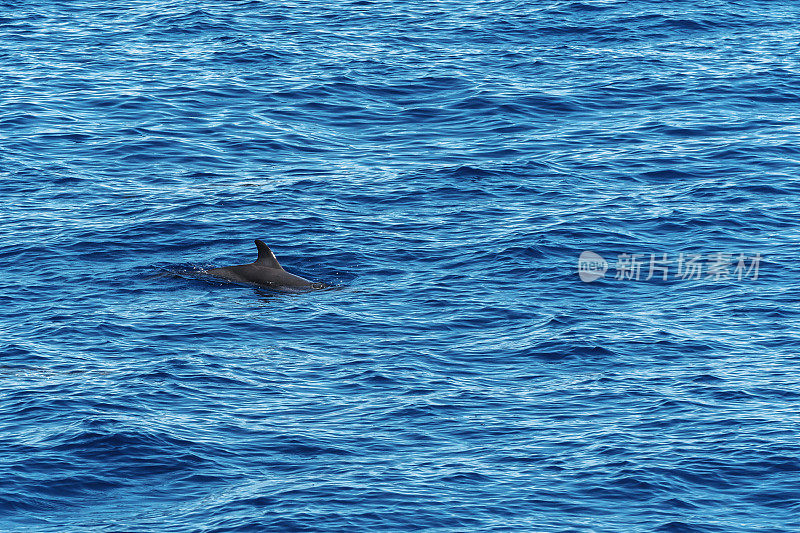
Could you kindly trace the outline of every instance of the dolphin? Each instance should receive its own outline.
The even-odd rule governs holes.
[[[262,240],[254,240],[258,253],[256,261],[248,264],[216,268],[208,271],[209,275],[231,281],[251,284],[274,289],[295,289],[306,290],[321,289],[327,286],[322,283],[315,283],[286,271],[279,263],[274,254]]]

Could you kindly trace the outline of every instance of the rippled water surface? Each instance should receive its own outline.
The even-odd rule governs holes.
[[[800,321],[799,316],[800,72],[797,49],[800,3],[763,1],[403,2],[397,0],[321,2],[108,2],[27,0],[0,4],[0,333],[0,530],[25,532],[548,531],[784,532],[800,530]],[[204,270],[255,260],[254,238],[267,241],[287,270],[334,288],[289,294],[210,278]],[[600,279],[582,282],[577,259],[584,250],[601,255],[580,272]]]

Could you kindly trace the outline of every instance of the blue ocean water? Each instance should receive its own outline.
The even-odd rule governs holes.
[[[270,2],[26,0],[0,3],[0,266],[0,531],[51,532],[469,531],[776,532],[800,530],[800,315],[799,311],[800,65],[796,49],[800,3],[756,1],[403,1]],[[265,239],[288,270],[336,289],[296,294],[210,280],[206,268],[255,260],[255,238]],[[599,254],[592,265],[578,268],[582,252]]]

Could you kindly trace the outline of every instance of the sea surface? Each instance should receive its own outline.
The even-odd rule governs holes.
[[[800,3],[779,1],[291,1],[20,1],[0,1],[0,531],[5,532],[639,532],[800,532],[800,305]],[[211,279],[208,268],[254,261],[256,238],[266,241],[288,271],[332,286],[324,291],[287,292]]]

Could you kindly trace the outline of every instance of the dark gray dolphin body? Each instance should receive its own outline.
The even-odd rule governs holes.
[[[308,290],[325,288],[325,284],[312,282],[306,279],[288,272],[280,265],[273,253],[265,243],[259,240],[255,240],[258,256],[255,262],[249,264],[217,268],[207,271],[210,275],[231,281],[253,284],[275,289],[303,289]]]

